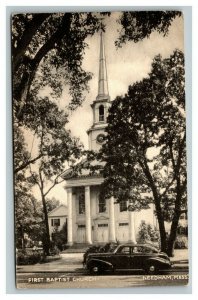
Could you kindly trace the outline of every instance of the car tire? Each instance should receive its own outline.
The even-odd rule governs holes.
[[[91,274],[94,275],[99,275],[101,272],[101,270],[99,266],[95,265],[94,265],[89,268],[91,269],[89,269]]]
[[[146,274],[151,275],[157,274],[158,272],[158,267],[155,265],[157,264],[151,263],[147,265],[145,269]]]

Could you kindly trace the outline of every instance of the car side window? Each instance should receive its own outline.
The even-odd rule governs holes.
[[[127,247],[123,247],[120,252],[121,253],[126,254],[130,254],[130,247],[126,246]]]
[[[144,253],[156,253],[157,251],[151,248],[147,247],[144,248]]]
[[[142,247],[133,247],[133,253],[134,253],[137,254],[135,253],[141,254],[139,253],[144,253],[144,248]]]

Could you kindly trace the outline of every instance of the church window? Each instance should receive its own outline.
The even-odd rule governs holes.
[[[78,228],[85,228],[85,225],[78,225]]]
[[[79,195],[79,214],[85,214],[85,197],[83,193]]]
[[[60,219],[51,219],[51,226],[60,226]]]
[[[99,198],[99,213],[103,213],[106,212],[106,200],[104,198],[100,197]]]
[[[128,223],[119,223],[119,226],[128,226],[130,224]]]
[[[101,227],[108,227],[108,224],[98,224],[99,229]]]
[[[104,121],[104,107],[105,106],[101,105],[99,107],[99,121]]]
[[[127,210],[127,202],[128,201],[124,200],[120,202],[120,212],[128,211]]]

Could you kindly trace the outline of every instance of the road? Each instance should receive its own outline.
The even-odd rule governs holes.
[[[90,276],[85,270],[81,269],[77,269],[75,273],[73,272],[69,273],[61,272],[49,272],[27,273],[17,273],[17,287],[23,289],[30,288],[32,289],[37,288],[127,288],[141,286],[161,286],[159,285],[167,286],[171,286],[188,285],[188,268],[184,268],[179,270],[174,269],[167,271],[161,272],[161,275],[156,275],[150,276],[136,272],[131,272],[127,274],[117,273],[113,275],[108,274],[104,275],[96,276]]]

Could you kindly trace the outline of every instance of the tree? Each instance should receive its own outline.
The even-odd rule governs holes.
[[[38,186],[40,192],[43,209],[46,239],[45,240],[45,245],[46,254],[49,255],[50,243],[50,239],[48,219],[48,213],[49,201],[47,204],[47,197],[50,192],[56,185],[64,181],[61,176],[66,167],[65,163],[76,159],[80,157],[82,146],[78,139],[72,138],[70,132],[65,129],[65,126],[68,121],[67,116],[63,111],[58,108],[56,104],[51,101],[47,98],[42,99],[37,99],[37,106],[33,117],[37,119],[32,124],[32,130],[34,130],[37,137],[38,155],[40,157],[34,169],[30,165],[30,175],[28,179],[30,183]],[[31,109],[32,104],[30,101],[29,105]],[[26,122],[32,122],[31,119]],[[46,114],[42,114],[44,110]]]
[[[138,236],[138,242],[141,243],[147,243],[151,242],[153,243],[157,243],[159,239],[159,232],[155,229],[157,228],[152,227],[151,224],[147,224],[146,222],[142,220],[139,227]]]
[[[57,230],[55,230],[52,234],[52,239],[55,244],[59,249],[61,252],[64,248],[64,245],[68,244],[67,243],[67,222],[65,222],[62,227],[59,231]]]
[[[101,155],[101,159],[105,161],[104,174],[105,179],[103,187],[105,197],[108,198],[113,195],[119,201],[128,198],[134,211],[148,207],[149,203],[154,202],[159,226],[162,251],[166,251],[169,255],[173,255],[174,244],[176,237],[177,228],[182,207],[186,207],[186,153],[185,144],[186,140],[185,129],[185,102],[184,79],[184,60],[183,53],[177,50],[168,59],[162,59],[160,55],[155,58],[152,64],[152,70],[147,78],[129,87],[128,92],[124,97],[117,97],[113,102],[109,111],[106,142],[103,146]],[[171,229],[168,244],[166,239],[165,220],[171,221]]]
[[[60,201],[58,200],[54,197],[50,198],[52,199],[48,198],[46,200],[47,211],[50,212],[56,208],[60,206]]]
[[[173,20],[177,17],[179,17],[183,14],[179,11],[132,11],[128,12],[123,12],[120,17],[118,21],[121,26],[120,34],[118,39],[115,44],[120,48],[124,42],[125,43],[128,41],[132,41],[136,43],[150,36],[152,32],[156,31],[165,36],[168,34],[170,25],[171,25]]]
[[[14,124],[21,127],[22,135],[24,127],[34,131],[34,114],[38,107],[42,108],[37,102],[39,96],[47,89],[50,93],[50,97],[57,103],[65,86],[68,88],[69,96],[65,100],[65,108],[73,110],[77,108],[81,104],[84,99],[84,94],[88,87],[88,82],[91,78],[91,73],[82,69],[82,62],[85,50],[88,45],[85,41],[87,37],[92,35],[99,30],[101,24],[100,15],[106,13],[58,13],[50,14],[46,13],[30,14],[14,14],[12,17],[12,71],[13,93],[13,118]],[[35,157],[31,157],[27,150],[25,160],[15,161],[15,165],[14,172],[16,173],[28,167],[28,165],[33,164],[45,154],[42,153]],[[47,113],[42,110],[43,116]],[[20,138],[17,143],[20,144]],[[18,166],[17,162],[21,163]]]
[[[25,246],[25,233],[29,237],[34,240],[41,240],[42,232],[42,211],[40,206],[38,202],[32,194],[31,191],[31,184],[28,184],[24,174],[19,173],[15,177],[15,234],[16,246],[23,249]]]

